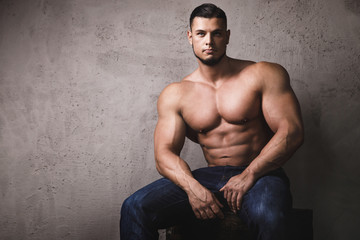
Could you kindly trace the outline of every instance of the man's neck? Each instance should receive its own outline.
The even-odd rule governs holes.
[[[213,66],[209,66],[205,64],[198,60],[199,67],[198,69],[201,76],[203,80],[216,87],[220,85],[222,81],[223,80],[231,73],[229,61],[230,63],[230,58],[226,56],[224,56],[222,60],[217,64]]]

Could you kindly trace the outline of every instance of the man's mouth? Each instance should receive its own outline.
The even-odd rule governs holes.
[[[211,54],[215,52],[215,50],[213,49],[206,49],[202,51],[207,54]]]

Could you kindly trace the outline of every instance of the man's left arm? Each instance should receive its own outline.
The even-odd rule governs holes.
[[[269,172],[282,166],[293,154],[303,142],[303,125],[301,117],[300,107],[295,95],[291,87],[288,74],[284,68],[277,64],[263,62],[258,64],[259,74],[261,86],[262,98],[262,110],[266,121],[271,130],[275,133],[260,153],[251,163],[242,174],[237,175],[231,178],[228,182],[220,191],[223,191],[230,207],[234,212],[240,209],[243,195],[251,188],[257,179]]]

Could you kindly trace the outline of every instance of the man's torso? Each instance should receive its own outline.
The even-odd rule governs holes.
[[[260,152],[265,145],[269,140],[272,134],[267,125],[262,114],[261,103],[261,83],[250,64],[245,67],[239,67],[239,71],[233,74],[216,87],[203,82],[199,81],[191,75],[184,79],[180,84],[181,101],[180,102],[181,115],[187,126],[187,137],[200,144],[209,166],[229,165],[238,166],[248,165]]]

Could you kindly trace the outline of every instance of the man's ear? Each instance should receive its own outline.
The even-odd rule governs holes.
[[[192,44],[192,34],[191,30],[188,30],[187,33],[188,40],[190,44],[191,46]]]
[[[230,34],[231,33],[230,30],[227,30],[226,34],[227,36],[227,44],[229,44]]]

